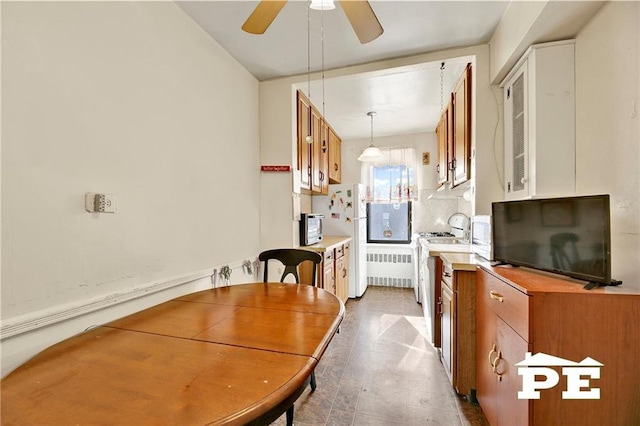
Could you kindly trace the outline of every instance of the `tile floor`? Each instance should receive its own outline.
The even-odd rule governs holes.
[[[294,424],[298,426],[321,425],[341,426],[352,425],[402,425],[485,426],[479,407],[457,396],[450,384],[438,357],[437,351],[428,343],[426,325],[420,306],[415,301],[413,289],[405,289],[370,286],[361,299],[349,299],[346,305],[346,314],[340,328],[340,333],[336,334],[316,369],[317,389],[313,394],[307,389],[295,404]],[[273,425],[285,425],[285,420],[283,415]]]

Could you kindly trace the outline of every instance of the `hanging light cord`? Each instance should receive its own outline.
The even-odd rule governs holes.
[[[310,11],[309,13],[310,7],[310,1],[309,1],[306,9],[307,21],[307,81],[308,91],[307,95],[309,99],[311,99],[310,84]]]
[[[373,146],[373,118],[375,114],[376,113],[371,112],[369,113],[371,120],[371,133],[370,142],[370,146]]]
[[[324,47],[324,8],[321,11],[321,56],[322,78],[322,106],[323,112],[322,110],[323,119],[324,121],[325,111],[325,70]]]

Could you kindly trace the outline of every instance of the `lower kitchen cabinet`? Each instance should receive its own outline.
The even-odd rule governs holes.
[[[477,398],[484,414],[492,426],[543,425],[625,425],[640,424],[640,393],[637,388],[640,381],[640,365],[637,361],[640,353],[640,295],[608,292],[603,288],[584,290],[582,283],[554,275],[522,268],[481,266],[476,273],[477,321]],[[558,384],[547,389],[539,389],[539,399],[518,399],[518,392],[523,390],[524,375],[518,374],[518,370],[536,366],[554,370],[558,376]],[[563,392],[568,390],[570,370],[586,360],[585,366],[593,366],[595,360],[599,378],[580,373],[578,391],[583,392],[599,389],[599,397],[594,399],[563,399]],[[543,381],[546,376],[534,376],[536,381]]]
[[[323,261],[321,265],[323,273],[322,279],[319,283],[319,287],[320,287],[333,293],[336,294],[336,286],[335,249],[324,251],[323,256]]]
[[[467,396],[471,401],[475,401],[476,383],[476,328],[475,271],[476,267],[473,255],[465,254],[446,253],[440,256],[442,263],[441,292],[441,360],[453,387],[457,393]]]
[[[314,245],[301,248],[317,252],[322,255],[322,263],[317,267],[316,285],[334,294],[344,302],[348,299],[348,262],[350,242],[350,238],[325,236],[322,242]],[[310,282],[309,278],[312,270],[311,262],[303,262],[300,266],[299,270],[301,281],[304,276],[306,281]]]
[[[336,249],[335,272],[335,280],[336,284],[335,291],[336,296],[345,302],[348,298],[348,283],[349,247],[350,243],[346,243]]]

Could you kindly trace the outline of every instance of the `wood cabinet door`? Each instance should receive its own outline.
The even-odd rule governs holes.
[[[322,118],[318,111],[313,107],[311,107],[311,131],[313,140],[311,146],[311,190],[314,192],[321,192],[321,176],[319,168],[321,161],[321,150],[322,128]]]
[[[329,127],[329,166],[329,183],[337,184],[341,183],[341,140],[335,133],[331,127]]]
[[[299,91],[297,93],[297,158],[298,162],[297,167],[300,172],[300,185],[302,189],[311,190],[311,144],[306,142],[307,136],[311,135],[311,123],[310,121],[311,107],[309,100]]]
[[[468,64],[462,76],[456,85],[452,97],[453,119],[453,153],[452,157],[453,165],[453,186],[463,183],[470,179],[471,153],[471,64]]]
[[[531,401],[517,398],[518,391],[521,390],[521,379],[514,364],[523,360],[527,351],[531,351],[531,346],[502,319],[493,310],[490,303],[490,292],[500,281],[485,272],[478,272],[476,276],[476,318],[478,326],[476,330],[477,399],[487,419],[492,426],[529,425],[530,419]]]
[[[344,246],[343,264],[344,270],[344,290],[343,288],[344,294],[343,301],[346,302],[348,298],[349,292],[349,265],[350,247],[350,243],[346,243]]]
[[[477,381],[476,396],[484,414],[491,425],[497,425],[498,420],[497,416],[500,405],[498,396],[497,379],[493,371],[492,362],[495,358],[497,350],[497,316],[490,308],[484,299],[490,290],[490,281],[493,279],[483,272],[477,272],[476,295],[477,300],[476,321],[478,325],[476,335],[476,367]]]
[[[323,194],[328,194],[329,176],[329,127],[326,121],[322,117],[321,122],[321,133],[319,151],[320,159],[316,171],[319,175],[320,188],[319,192]]]
[[[336,259],[336,296],[344,302],[346,302],[348,295],[347,267],[347,263],[344,256]]]
[[[522,379],[517,373],[517,368],[514,364],[523,360],[529,348],[528,343],[521,338],[511,327],[498,317],[496,321],[497,333],[497,352],[493,358],[493,363],[495,367],[494,375],[497,380],[497,395],[501,404],[497,407],[497,425],[529,426],[530,422],[529,410],[532,402],[525,399],[518,399],[517,394],[521,390]]]
[[[449,123],[450,105],[447,105],[435,130],[437,141],[437,166],[436,164],[437,181],[438,187],[444,184],[449,178]]]

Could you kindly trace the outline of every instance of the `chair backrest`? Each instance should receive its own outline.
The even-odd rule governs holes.
[[[294,276],[296,283],[300,283],[298,272],[298,266],[305,261],[312,261],[312,286],[316,286],[317,265],[322,262],[322,256],[316,252],[300,249],[286,249],[273,249],[265,251],[259,254],[259,260],[264,262],[264,272],[263,281],[268,283],[268,266],[269,260],[275,259],[281,262],[285,267],[283,274],[279,281],[284,282],[285,277],[290,273]]]

